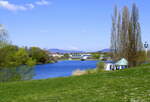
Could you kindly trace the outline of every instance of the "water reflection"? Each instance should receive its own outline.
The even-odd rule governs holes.
[[[71,76],[73,71],[77,70],[78,69],[83,70],[92,69],[96,68],[96,63],[99,61],[69,61],[65,60],[67,61],[58,61],[58,63],[51,64],[47,64],[37,65],[33,68],[25,66],[23,66],[16,68],[0,68],[0,82],[17,81],[26,80],[43,79],[58,77],[62,77]]]
[[[35,75],[34,72],[34,68],[33,68],[26,66],[20,66],[22,67],[12,68],[0,68],[0,82],[16,81],[27,80],[33,79],[31,78]]]

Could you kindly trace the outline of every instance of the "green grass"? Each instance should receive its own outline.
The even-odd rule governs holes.
[[[127,69],[118,71],[104,72],[99,73],[80,76],[75,76],[63,78],[58,78],[42,80],[36,80],[28,81],[16,82],[0,83],[0,102],[150,102],[150,65],[145,65],[135,68]]]

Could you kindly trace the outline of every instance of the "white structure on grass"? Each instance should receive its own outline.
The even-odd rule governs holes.
[[[117,63],[111,63],[113,62],[109,63],[106,63],[104,68],[106,68],[104,69],[108,71],[111,70],[118,70],[128,68],[128,61],[124,58],[122,58],[122,59],[116,62]]]

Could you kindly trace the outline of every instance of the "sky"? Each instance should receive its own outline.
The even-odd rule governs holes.
[[[116,4],[121,11],[122,7],[126,5],[130,8],[134,2],[139,8],[140,19],[142,34],[142,38],[143,42],[148,41],[146,42],[150,43],[150,5],[149,7],[150,1],[148,0],[0,0],[0,24],[3,24],[7,30],[9,34],[9,38],[13,44],[20,46],[35,46],[48,49],[52,48],[65,49],[74,50],[93,51],[100,50],[105,48],[109,48],[110,44],[111,22],[111,16],[113,13],[113,9]]]

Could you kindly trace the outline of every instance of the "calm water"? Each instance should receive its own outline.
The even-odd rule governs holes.
[[[73,71],[78,69],[83,70],[96,68],[96,63],[99,61],[59,61],[58,63],[50,64],[39,65],[35,66],[35,77],[34,75],[33,79],[43,79],[55,77],[63,77],[72,75],[72,73]]]

